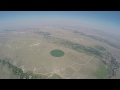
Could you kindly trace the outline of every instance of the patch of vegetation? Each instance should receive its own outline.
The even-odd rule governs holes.
[[[120,46],[114,44],[110,42],[107,42],[105,43],[117,49],[120,49]]]
[[[95,55],[99,57],[102,57],[101,52],[100,52],[94,48],[90,47],[86,47],[85,50],[87,52]]]
[[[111,63],[113,66],[118,68],[120,66],[119,63],[118,64],[116,60],[112,55],[111,58]]]
[[[10,68],[11,69],[14,74],[14,75],[21,76],[23,73],[22,69],[19,68],[13,65],[7,61],[5,60],[0,60],[0,61],[3,65],[7,65],[9,69]]]
[[[107,64],[105,61],[101,61],[109,67],[107,69],[109,76],[107,77],[111,78],[111,77],[116,75],[116,72],[117,70],[120,66],[120,65],[113,56],[111,56],[110,63]]]
[[[15,79],[46,79],[49,77],[47,75],[35,74],[31,71],[26,72],[24,73],[21,68],[19,68],[8,62],[10,61],[7,61],[8,59],[7,60],[3,59],[5,60],[0,60],[0,63],[9,67],[7,68],[12,72],[14,76],[12,76],[17,78]],[[59,75],[55,74],[54,73],[52,77],[49,78],[54,79],[60,79],[61,77]]]
[[[104,63],[103,64],[107,65],[106,61],[102,60],[100,60]]]
[[[53,56],[56,57],[60,57],[64,55],[64,52],[60,50],[53,50],[49,53]]]
[[[48,77],[46,75],[34,74],[33,74],[31,79],[46,79]]]
[[[107,42],[107,40],[94,36],[90,35],[86,35],[89,37],[96,40],[103,42]]]
[[[85,35],[85,34],[76,30],[73,30],[73,33],[80,35]]]
[[[104,67],[106,66],[101,65],[98,70],[97,70],[92,74],[99,79],[102,79],[107,77],[108,73],[108,70]]]
[[[104,43],[117,49],[120,49],[120,46],[114,44],[106,40],[95,36],[90,35],[86,35],[91,38],[99,41]]]
[[[96,47],[97,49],[102,51],[106,51],[107,50],[103,47],[98,45],[95,45],[95,49]]]
[[[104,52],[103,54],[109,58],[109,57],[113,55],[109,52]]]
[[[111,65],[110,63],[111,69],[111,74],[113,77],[116,73],[116,71],[120,66],[120,65],[112,55],[111,58],[111,63],[110,61]]]
[[[120,66],[117,61],[116,61],[114,57],[111,58],[111,59],[110,58],[112,54],[111,53],[106,51],[107,50],[103,47],[99,46],[96,47],[98,48],[89,47],[91,46],[86,47],[80,44],[76,43],[63,39],[57,39],[59,40],[55,41],[55,43],[61,45],[65,47],[70,48],[74,50],[79,52],[83,52],[90,55],[95,55],[93,56],[97,57],[101,59],[101,58],[108,59],[110,59],[110,62],[111,60],[110,64],[111,69],[110,67],[109,69],[109,73],[110,71],[109,75],[110,77],[114,76],[116,71],[119,67]],[[108,66],[109,63],[105,62],[107,61],[102,60],[101,61],[103,64]],[[99,39],[104,42],[107,40]],[[101,50],[105,50],[104,52],[101,52]],[[100,50],[98,50],[99,47]]]
[[[58,74],[54,74],[48,79],[62,79]]]
[[[48,36],[52,35],[48,32],[44,32],[40,31],[41,32],[36,32],[36,33],[44,36]]]
[[[74,43],[70,41],[66,40],[62,40],[58,43],[60,44],[70,48],[77,51],[84,51],[82,50],[86,48],[85,47],[77,43]]]
[[[58,44],[63,45],[70,48],[79,52],[84,52],[88,54],[93,54],[97,56],[102,57],[101,55],[101,51],[100,53],[97,49],[90,47],[86,47],[80,44],[76,43],[66,40],[62,40],[58,42],[60,43]]]
[[[113,55],[109,52],[106,52],[107,55]]]
[[[120,46],[114,44],[110,42],[109,41],[96,36],[88,35],[85,34],[81,32],[74,30],[73,32],[77,34],[89,37],[93,39],[104,43],[117,49],[120,49]]]
[[[107,65],[110,64],[111,69],[110,67],[109,69],[110,73],[109,72],[110,76],[110,77],[114,75],[115,75],[115,71],[117,70],[120,65],[119,66],[118,62],[115,61],[117,60],[113,61],[111,61],[113,59],[112,57],[111,59],[110,58],[112,54],[111,53],[106,51],[107,50],[103,48],[105,47],[99,47],[100,50],[96,49],[98,48],[88,47],[90,46],[86,47],[80,44],[69,41],[65,39],[57,38],[57,41],[55,37],[54,39],[50,38],[49,41],[53,41],[53,43],[66,47],[74,50],[79,52],[83,52],[90,55],[95,55],[93,56],[97,57],[101,59],[102,58],[106,59],[110,59],[110,60],[110,61],[112,62],[108,63],[104,61],[101,60],[102,63],[103,61],[104,65],[105,65],[109,66]],[[93,36],[89,35],[85,35],[88,36],[96,40],[98,40],[102,42],[108,42],[108,41],[101,38],[100,38]],[[101,52],[101,50],[106,50],[103,52]],[[117,68],[116,66],[117,64]],[[113,63],[115,64],[112,64]]]

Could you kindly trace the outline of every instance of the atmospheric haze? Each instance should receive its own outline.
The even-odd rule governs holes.
[[[9,79],[119,79],[120,77],[120,54],[119,56],[120,50],[120,34],[119,36],[120,30],[120,11],[0,11],[0,78]]]

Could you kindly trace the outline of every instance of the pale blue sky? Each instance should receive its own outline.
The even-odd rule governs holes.
[[[41,23],[44,22],[48,22],[52,23],[53,22],[57,23],[59,20],[59,24],[62,23],[60,24],[65,24],[69,23],[73,24],[82,25],[88,27],[90,27],[107,30],[109,29],[114,30],[119,30],[120,28],[120,11],[0,11],[0,27],[5,27],[21,25],[28,24],[28,25]]]

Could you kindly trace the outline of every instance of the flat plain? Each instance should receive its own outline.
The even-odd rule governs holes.
[[[119,47],[116,40],[111,40],[109,36],[102,35],[104,36],[97,35],[98,31],[91,31],[94,32],[90,34],[91,30],[84,30],[81,28],[73,29],[57,27],[40,27],[38,28],[32,28],[17,30],[10,31],[0,33],[0,59],[3,60],[8,61],[14,67],[21,69],[23,74],[17,74],[13,73],[14,70],[8,67],[9,65],[0,64],[0,78],[17,78],[17,79],[21,77],[20,75],[28,75],[29,80],[30,79],[34,78],[38,79],[40,78],[53,79],[86,79],[91,78],[95,79],[104,78],[110,78],[115,77],[113,76],[119,77],[119,65],[117,66],[116,62],[118,65],[120,56],[119,55],[120,50],[118,49]],[[64,55],[61,57],[54,57],[49,53],[53,50],[60,50],[64,52]],[[114,57],[116,61],[114,65],[111,62],[111,57]],[[117,67],[117,72],[116,74],[115,72],[115,67]],[[33,73],[25,74],[31,71]],[[26,77],[28,76],[24,77],[22,78],[28,78]]]

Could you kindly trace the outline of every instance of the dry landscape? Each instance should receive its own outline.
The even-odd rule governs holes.
[[[52,26],[50,27],[42,26],[44,27],[30,28],[20,28],[17,30],[12,29],[10,30],[6,30],[0,31],[0,78],[10,78],[17,79],[21,78],[34,79],[97,79],[116,78],[120,78],[120,67],[119,69],[120,63],[120,57],[119,52],[120,54],[120,49],[119,42],[115,39],[96,30],[93,30],[79,27],[75,28],[65,27],[56,27]],[[64,55],[60,57],[56,57],[51,55],[50,53],[52,50],[56,50],[56,49],[60,50],[64,52]]]

